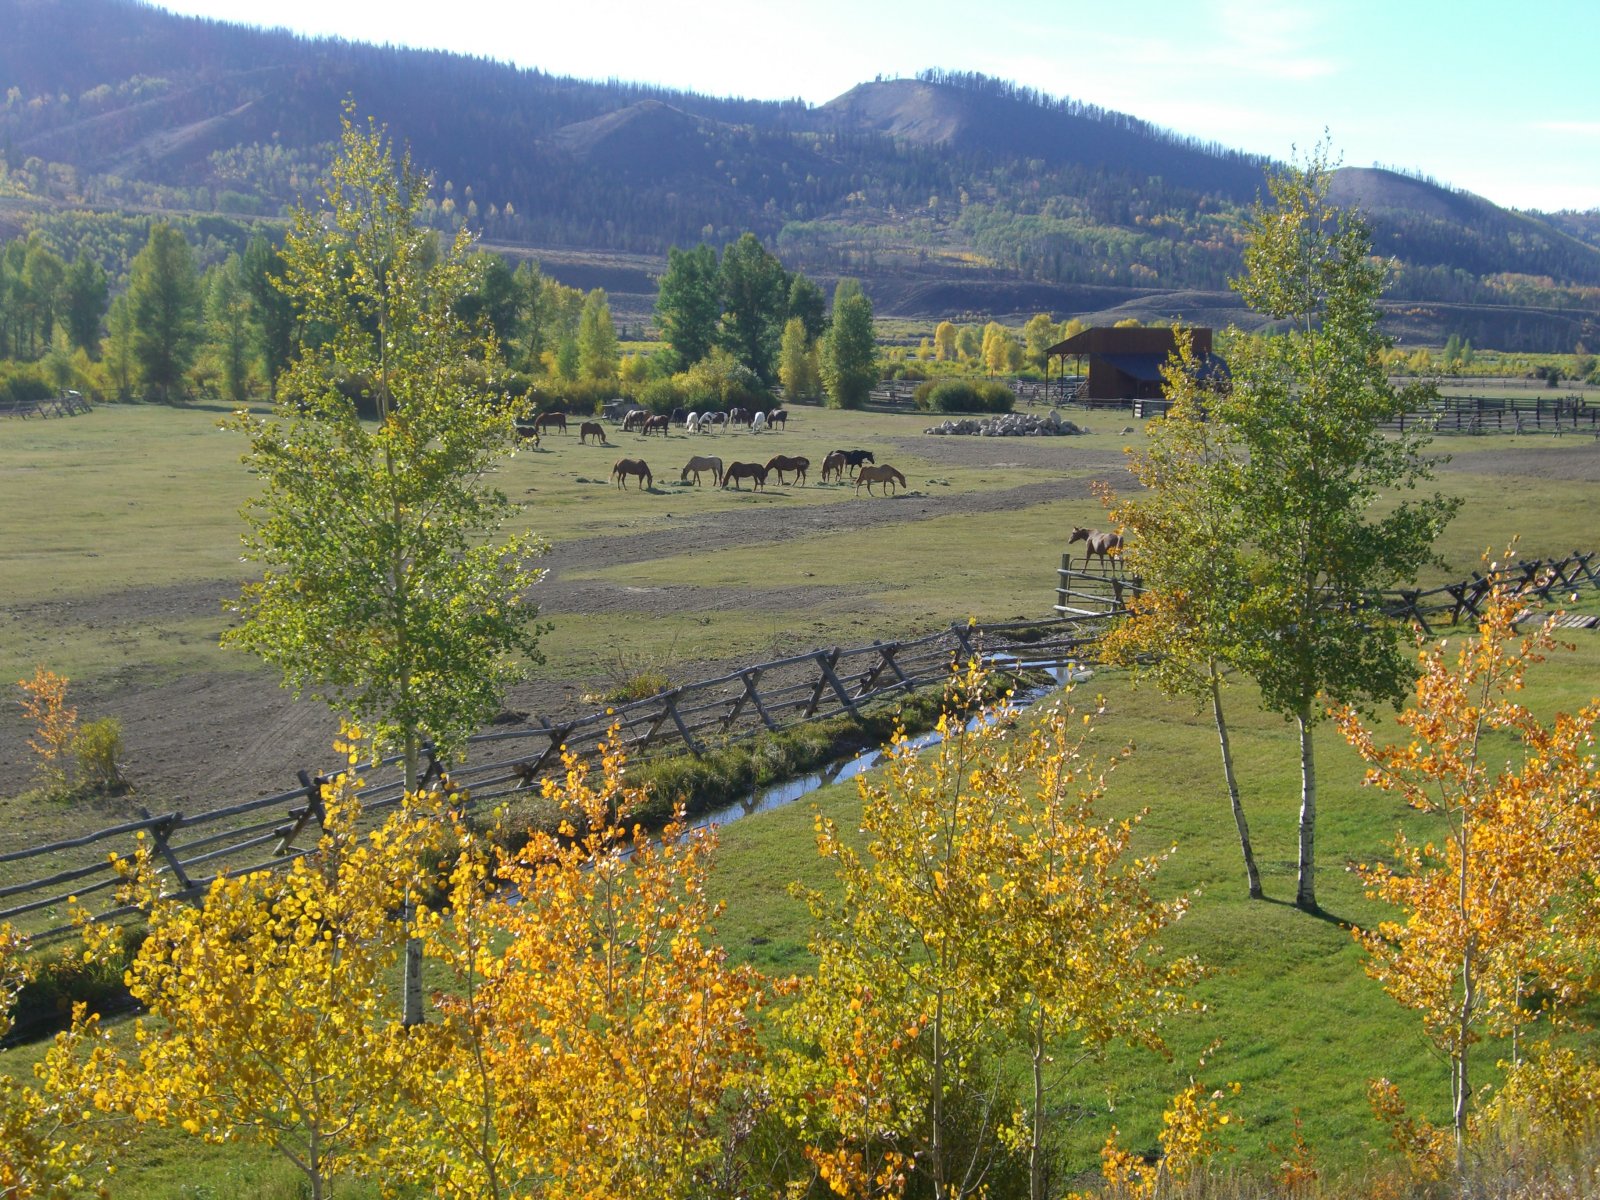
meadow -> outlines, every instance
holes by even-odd
[[[497,480],[553,548],[541,601],[554,629],[545,642],[549,662],[510,705],[582,705],[582,695],[645,657],[681,679],[766,655],[917,632],[972,615],[989,621],[1047,613],[1067,528],[1100,517],[1090,481],[1125,483],[1121,450],[1144,439],[1120,414],[1088,414],[1089,437],[1017,440],[926,437],[924,415],[800,410],[789,433],[662,443],[613,432],[606,451],[555,436],[503,463]],[[1359,766],[1329,727],[1319,731],[1321,916],[1292,907],[1298,770],[1291,725],[1261,710],[1248,684],[1229,689],[1236,757],[1268,899],[1247,901],[1209,717],[1103,670],[1069,699],[1102,710],[1094,739],[1101,753],[1135,747],[1110,780],[1108,813],[1145,812],[1140,848],[1175,847],[1159,887],[1194,899],[1167,942],[1210,968],[1195,993],[1206,1009],[1171,1030],[1171,1061],[1125,1052],[1063,1068],[1058,1094],[1063,1161],[1088,1173],[1113,1122],[1133,1147],[1151,1147],[1162,1102],[1196,1073],[1210,1084],[1241,1083],[1231,1141],[1244,1170],[1265,1174],[1292,1142],[1296,1118],[1324,1166],[1354,1178],[1385,1151],[1364,1097],[1368,1080],[1385,1075],[1432,1117],[1443,1118],[1449,1096],[1443,1066],[1426,1050],[1414,1021],[1366,978],[1349,928],[1380,917],[1350,867],[1382,856],[1397,825],[1427,827],[1393,799],[1361,789]],[[215,647],[225,598],[249,573],[238,560],[238,508],[252,490],[235,442],[206,410],[114,405],[77,419],[0,423],[0,667],[16,680],[41,662],[69,675],[89,699],[84,716],[114,713],[126,722],[136,804],[230,798],[279,788],[323,733],[310,725],[274,742],[239,729],[300,720],[269,674]],[[1588,438],[1507,435],[1443,439],[1439,488],[1464,500],[1429,581],[1457,578],[1517,535],[1528,557],[1594,548],[1590,505],[1600,474],[1600,449]],[[727,905],[719,933],[732,954],[777,975],[808,970],[808,918],[788,885],[830,886],[811,828],[817,810],[852,828],[856,787],[841,784],[789,808],[737,821],[723,829],[714,886]],[[291,1195],[293,1179],[258,1150],[198,1147],[174,1133],[140,1137],[117,1189],[131,1196]],[[812,485],[741,493],[680,486],[676,466],[711,445],[726,458],[805,453],[814,461]],[[873,447],[908,474],[909,492],[886,500],[814,483],[823,451],[837,444]],[[1600,634],[1587,630],[1532,678],[1531,701],[1545,713],[1586,703],[1600,674]],[[38,829],[94,828],[115,814],[37,805],[25,811],[18,786],[0,789],[9,847]],[[622,453],[661,461],[654,490],[618,492],[605,476]],[[8,706],[0,748],[8,778],[24,784],[29,770],[16,711]],[[188,692],[201,699],[175,713],[143,710]],[[4,1069],[20,1074],[38,1047],[7,1052]]]

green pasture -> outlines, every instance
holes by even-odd
[[[1196,992],[1206,1010],[1172,1029],[1172,1061],[1119,1051],[1062,1079],[1063,1147],[1074,1167],[1089,1169],[1113,1120],[1133,1146],[1152,1145],[1162,1101],[1185,1083],[1203,1049],[1218,1042],[1202,1078],[1243,1083],[1235,1141],[1245,1164],[1262,1170],[1288,1142],[1295,1112],[1323,1163],[1355,1171],[1384,1139],[1365,1106],[1366,1081],[1385,1075],[1436,1119],[1448,1106],[1444,1068],[1423,1046],[1416,1023],[1366,978],[1348,927],[1378,918],[1349,867],[1382,855],[1398,823],[1420,833],[1426,824],[1391,798],[1361,788],[1359,766],[1330,729],[1320,731],[1319,896],[1327,916],[1311,917],[1292,908],[1299,773],[1292,727],[1259,709],[1248,684],[1229,691],[1240,780],[1269,900],[1247,901],[1209,717],[1102,671],[1074,697],[1105,696],[1095,740],[1103,752],[1131,743],[1136,752],[1112,774],[1107,812],[1146,810],[1142,847],[1176,846],[1160,887],[1193,896],[1191,911],[1167,939],[1174,950],[1197,954],[1212,970]],[[659,529],[664,521],[714,522],[775,509],[803,514],[826,505],[913,505],[935,489],[1000,490],[1051,476],[1050,468],[943,467],[918,441],[926,415],[802,411],[788,434],[645,440],[615,433],[609,450],[555,435],[502,463],[496,480],[522,507],[521,521],[556,544],[597,538],[593,564],[566,577],[634,592],[604,614],[549,611],[548,673],[591,678],[643,655],[663,664],[765,656],[922,631],[970,613],[991,621],[1048,612],[1065,527],[1098,516],[1094,501],[1052,501],[1027,508],[806,534],[766,543],[606,565],[605,541]],[[40,661],[78,680],[132,671],[259,670],[247,658],[215,649],[221,603],[251,572],[238,558],[239,508],[252,491],[237,436],[217,430],[218,411],[113,405],[73,419],[0,422],[0,669],[16,680]],[[1431,581],[1456,578],[1517,534],[1528,556],[1595,548],[1591,483],[1571,459],[1588,439],[1494,436],[1440,438],[1453,460],[1437,484],[1464,504],[1438,547],[1446,563]],[[807,919],[787,885],[829,886],[812,834],[813,807],[852,827],[858,801],[853,783],[724,828],[714,885],[728,905],[719,930],[733,954],[777,974],[806,970]],[[912,496],[858,499],[850,487],[773,488],[765,495],[680,487],[676,471],[692,451],[753,460],[781,452],[812,457],[814,478],[832,445],[878,446],[908,475]],[[295,1177],[258,1150],[201,1147],[178,1133],[141,1134],[116,1188],[127,1196],[292,1196]],[[1585,631],[1530,679],[1529,701],[1546,712],[1585,704],[1600,673],[1600,634]],[[1143,432],[1120,435],[1121,415],[1089,415],[1094,436],[1061,440],[1060,472],[1081,472],[1077,452],[1140,444]],[[605,477],[616,457],[642,455],[659,467],[655,490],[618,492]],[[116,616],[121,592],[149,591],[139,619]],[[7,1051],[2,1069],[24,1074],[40,1047]],[[738,588],[757,589],[760,604],[726,606]],[[651,612],[663,589],[681,613]],[[196,607],[193,592],[215,592],[218,609]],[[165,611],[163,595],[188,597]]]

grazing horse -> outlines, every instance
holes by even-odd
[[[702,472],[710,471],[713,477],[713,484],[720,484],[722,480],[722,460],[714,456],[693,456],[683,468],[682,477],[682,482],[688,482],[689,476],[693,472],[696,486],[700,485]]]
[[[689,412],[685,420],[686,433],[696,433],[700,431],[701,415],[697,412]]]
[[[559,428],[563,433],[567,433],[567,416],[565,412],[548,412],[537,415],[534,425],[535,430],[541,434],[548,429]]]
[[[903,489],[908,485],[904,475],[890,465],[880,465],[862,466],[857,475],[856,489],[858,496],[862,484],[866,485],[870,496],[873,483],[882,483],[887,490],[893,483]]]
[[[687,411],[681,407],[675,407],[670,414],[672,423],[686,423],[688,415]]]
[[[727,423],[727,414],[719,412],[708,412],[702,415],[701,424],[701,432],[708,432],[712,429],[719,429]]]
[[[514,424],[515,437],[519,442],[531,440],[537,449],[542,445],[539,433],[536,427],[519,424]]]
[[[786,429],[786,425],[788,414],[787,410],[780,408],[776,408],[767,413],[767,420],[769,427],[775,428],[782,425]]]
[[[635,409],[626,414],[623,419],[622,428],[623,432],[635,431],[641,427],[649,414],[645,409]]]
[[[616,461],[611,474],[618,487],[625,490],[627,476],[637,476],[640,480],[639,489],[643,490],[647,487],[653,487],[653,475],[644,460],[623,458]]]
[[[875,458],[873,452],[859,449],[842,451],[846,464],[853,473],[865,463],[868,464],[875,463]]]
[[[831,475],[837,481],[842,483],[846,465],[845,452],[837,450],[829,452],[824,460],[822,470],[822,480],[825,484]]]
[[[758,433],[764,431],[767,427],[767,414],[762,411],[756,411],[751,419],[750,428],[752,433]]]
[[[783,477],[785,472],[793,472],[797,475],[796,484],[804,484],[810,464],[808,458],[779,455],[772,458],[766,465],[766,469],[769,473],[776,472],[780,485],[785,482]]]
[[[658,432],[665,438],[669,433],[670,416],[666,414],[648,416],[643,422],[642,435],[647,436],[654,432]]]
[[[1104,532],[1076,526],[1069,537],[1069,546],[1081,540],[1086,543],[1085,558],[1085,569],[1091,556],[1099,556],[1103,568],[1108,559],[1119,556],[1123,545],[1123,538],[1119,532]]]
[[[753,488],[764,489],[767,475],[767,468],[761,464],[736,462],[729,465],[724,473],[721,486],[725,489],[731,479],[737,491],[742,490],[739,481],[744,478],[752,478]]]
[[[606,433],[603,426],[599,422],[586,421],[581,424],[580,431],[580,442],[585,445],[591,436],[595,437],[599,443],[603,445],[607,443]]]
[[[742,424],[749,425],[750,415],[746,411],[738,407],[733,407],[728,410],[727,417],[727,423],[730,428]]]

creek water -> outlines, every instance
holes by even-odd
[[[817,771],[754,790],[748,797],[702,814],[691,823],[691,828],[699,829],[720,825],[785,806],[827,785],[849,780],[874,767],[883,759],[883,749],[871,749],[829,764]],[[1011,669],[1045,670],[1056,681],[1052,686],[1036,688],[1017,694],[1014,707],[1024,709],[1062,685],[1081,682],[1093,676],[1093,671],[1080,666],[1036,663],[1010,658],[994,660],[992,664]],[[938,744],[941,739],[937,731],[930,731],[907,740],[913,748],[919,749]],[[967,724],[969,729],[977,726],[983,718],[975,718]]]

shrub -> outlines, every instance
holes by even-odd
[[[38,364],[0,363],[0,401],[19,403],[46,400],[55,394],[52,385],[45,378]]]
[[[671,413],[676,407],[686,406],[686,399],[681,388],[671,379],[664,378],[651,380],[643,385],[636,397],[639,403],[656,414]]]
[[[121,723],[116,717],[107,717],[83,723],[78,728],[72,743],[79,785],[107,793],[114,793],[125,789],[127,785],[118,762],[123,748]]]
[[[1016,397],[1008,386],[996,382],[947,379],[927,382],[918,387],[913,399],[919,408],[928,411],[947,413],[1003,413],[1012,411]]]

